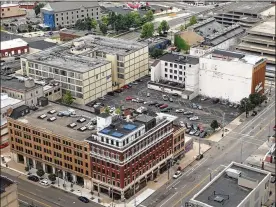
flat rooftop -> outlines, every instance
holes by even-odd
[[[181,55],[170,53],[168,53],[164,55],[159,58],[159,59],[164,61],[171,62],[179,64],[189,64],[194,65],[199,64],[199,58],[197,57],[195,57],[187,55],[183,56],[185,55]]]
[[[257,64],[265,59],[259,56],[246,54],[247,53],[231,52],[233,51],[220,50],[216,49],[214,50],[208,54],[207,53],[204,57],[213,59],[214,58],[224,58],[225,61],[238,61],[249,64],[253,65]]]
[[[90,120],[96,118],[93,114],[82,110],[74,109],[77,116],[65,116],[61,117],[57,115],[60,112],[68,112],[69,107],[52,103],[50,103],[44,107],[39,107],[36,111],[32,111],[28,114],[24,116],[17,119],[17,121],[30,125],[46,132],[51,133],[75,140],[80,141],[84,140],[92,134],[92,130],[88,129],[88,127],[82,131],[80,129],[88,124]],[[48,121],[47,119],[55,116],[56,120],[52,121]],[[43,118],[45,119],[37,118],[44,114],[48,117]],[[77,121],[84,117],[85,121],[81,123]],[[68,126],[73,123],[77,124],[73,128]],[[48,113],[53,110],[57,111],[52,114]]]
[[[267,35],[271,36],[275,36],[275,16],[259,24],[254,27],[251,28],[248,32],[248,33],[252,33],[256,34],[256,33],[258,34],[267,36]]]
[[[268,2],[254,2],[250,1],[250,2],[245,1],[243,2],[239,2],[228,5],[225,9],[226,10],[230,12],[242,13],[253,14],[259,15],[262,12],[273,6],[273,4],[271,4]]]
[[[138,122],[128,122],[122,119],[117,119],[119,120],[113,121],[111,125],[105,128],[98,132],[98,133],[106,135],[119,139],[123,138],[129,134],[135,131],[143,125]]]
[[[23,40],[19,38],[14,39],[5,41],[1,41],[1,48],[0,46],[1,51],[9,49],[21,47],[26,46],[29,44]]]
[[[7,106],[11,106],[21,102],[23,101],[21,100],[10,97],[8,97],[8,95],[4,93],[1,93],[1,109],[7,107]]]
[[[26,87],[24,81],[22,81],[18,79],[13,79],[12,77],[6,76],[1,75],[1,88],[13,89],[14,90],[22,92],[26,92],[30,90],[35,90],[33,89],[43,87],[40,85],[36,84],[32,87]]]
[[[11,185],[14,184],[14,183],[15,182],[10,179],[4,176],[0,175],[0,184],[1,188],[0,190],[0,194],[4,193],[6,188]]]
[[[229,178],[225,171],[229,168],[237,170],[241,172],[241,177],[260,182],[269,174],[264,171],[259,170],[248,166],[236,163],[231,163],[224,171],[215,178],[205,187],[197,194],[193,197],[191,201],[198,201],[214,207],[231,207],[238,206],[241,201],[245,199],[253,189],[247,188],[238,184],[238,179]],[[223,204],[214,200],[215,196],[218,196],[224,199],[224,203]]]

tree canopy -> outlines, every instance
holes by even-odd
[[[36,173],[39,177],[42,177],[45,173],[43,169],[38,169]]]
[[[150,53],[149,53],[152,58],[156,58],[160,57],[163,53],[163,50],[161,49],[155,48],[151,50]]]
[[[158,30],[159,34],[161,35],[168,31],[170,28],[170,27],[167,21],[165,20],[161,21],[161,22],[158,28]]]
[[[70,105],[72,104],[74,99],[70,91],[65,91],[67,92],[63,95],[62,100],[63,103]]]
[[[148,38],[153,37],[154,31],[154,27],[153,23],[149,22],[148,22],[143,25],[140,37],[143,38]]]
[[[190,19],[189,24],[189,26],[196,24],[197,22],[196,16],[192,16]]]
[[[39,3],[37,4],[36,4],[34,8],[33,8],[36,15],[38,15],[40,12],[41,8],[42,8],[46,5],[43,3]]]
[[[214,128],[214,130],[218,128],[219,126],[219,122],[218,124],[217,120],[213,120],[210,125],[213,130]]]
[[[174,45],[179,49],[181,50],[188,51],[190,47],[186,42],[186,41],[179,36],[180,35],[175,35],[174,41]]]
[[[77,20],[76,24],[75,22],[75,27],[80,30],[86,30],[90,31],[92,29],[96,29],[97,25],[97,21],[94,19],[89,18],[91,17],[86,17],[86,18],[82,20],[82,19]]]

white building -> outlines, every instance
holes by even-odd
[[[228,207],[257,207],[261,206],[268,200],[270,188],[269,189],[271,175],[269,172],[255,168],[246,165],[233,162],[228,166],[211,181],[196,194],[190,201],[191,207],[193,204],[199,207],[217,207],[221,206]],[[226,173],[230,171],[233,173]]]
[[[6,117],[11,113],[13,109],[25,104],[25,101],[9,97],[8,94],[4,93],[1,93],[1,131],[0,146],[6,145],[7,144],[9,140],[7,124],[7,120]]]
[[[163,91],[169,93],[176,93],[186,99],[191,99],[197,95],[198,93],[199,69],[199,58],[191,56],[185,56],[169,53],[159,58],[159,60],[155,61],[151,67],[151,80],[148,84],[148,88],[155,90]]]
[[[199,94],[209,97],[214,98],[226,99],[232,102],[239,102],[242,98],[247,97],[252,93],[257,92],[263,93],[264,89],[265,77],[266,59],[256,56],[243,54],[243,53],[232,52],[220,50],[215,50],[205,55],[199,59]]]

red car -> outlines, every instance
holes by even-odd
[[[125,85],[121,88],[125,89],[129,89],[130,87],[127,85]]]
[[[276,124],[273,128],[274,132],[276,129]]]
[[[131,101],[133,98],[134,97],[128,96],[127,96],[125,100],[127,101]]]
[[[158,108],[163,109],[168,107],[168,105],[166,104],[162,105]]]

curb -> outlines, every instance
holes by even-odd
[[[13,168],[8,167],[4,166],[1,164],[1,167],[14,171],[23,175],[28,176],[26,174],[20,171]]]

